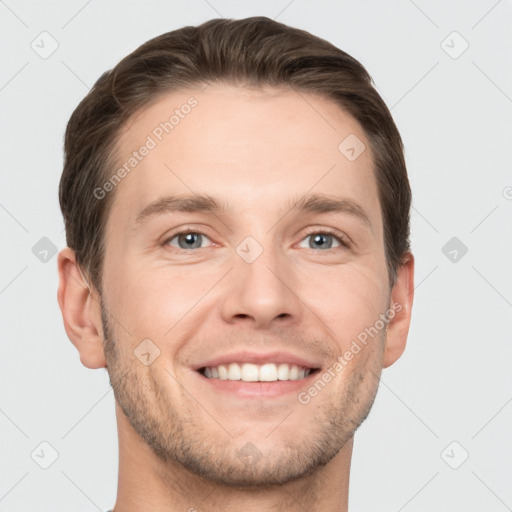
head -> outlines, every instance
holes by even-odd
[[[369,413],[376,393],[381,370],[397,361],[406,346],[413,294],[413,260],[409,244],[410,191],[400,136],[389,111],[364,67],[347,53],[308,33],[262,17],[239,20],[219,19],[167,33],[148,41],[103,75],[72,114],[65,135],[65,163],[59,190],[68,246],[59,256],[59,299],[66,329],[87,368],[107,367],[123,421],[147,443],[159,460],[224,485],[258,486],[284,483],[316,471],[337,456]],[[312,372],[306,377],[290,383],[290,391],[269,398],[244,390],[235,393],[218,388],[204,369],[235,353],[251,362],[261,356],[281,364],[294,358]]]

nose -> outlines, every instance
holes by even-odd
[[[238,323],[251,323],[255,329],[267,329],[277,322],[280,326],[299,323],[302,312],[302,303],[299,297],[300,293],[300,288],[293,270],[286,258],[279,250],[264,247],[261,253],[252,263],[250,258],[246,258],[242,250],[251,244],[234,253],[234,268],[229,274],[229,283],[225,290],[225,297],[222,307],[222,315],[225,322],[233,324]],[[254,251],[254,246],[249,248]]]

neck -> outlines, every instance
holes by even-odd
[[[270,510],[278,512],[285,512],[304,509],[313,512],[348,512],[349,475],[353,444],[353,438],[349,440],[335,457],[325,466],[315,473],[283,485],[248,489],[220,486],[191,472],[178,463],[164,463],[134,430],[116,403],[119,443],[119,472],[117,498],[113,512],[131,512],[135,510],[158,512],[171,512],[180,511],[197,512],[204,510],[211,512],[233,512],[243,510]]]

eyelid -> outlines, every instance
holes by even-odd
[[[332,236],[337,239],[341,246],[347,248],[351,248],[353,244],[352,240],[345,234],[333,228],[319,227],[308,228],[300,240],[299,243],[303,241],[305,238],[314,234],[324,234]],[[180,235],[184,235],[192,233],[204,236],[211,240],[211,238],[203,231],[192,226],[185,226],[165,237],[164,241],[160,244],[163,246],[167,246],[171,240]],[[196,251],[199,249],[192,250],[175,247],[177,251],[192,252]],[[327,252],[325,251],[314,251],[317,252]],[[212,243],[216,246],[215,242]]]
[[[301,240],[301,242],[304,238],[313,234],[325,234],[330,235],[337,239],[341,245],[349,249],[353,244],[352,240],[348,236],[341,232],[333,228],[317,227],[308,228],[308,229]]]
[[[170,235],[166,235],[164,239],[161,243],[162,247],[168,245],[171,240],[180,235],[184,235],[192,233],[201,235],[206,237],[211,240],[210,236],[208,235],[202,230],[193,226],[187,225],[177,229],[177,231],[173,231]],[[181,249],[177,247],[174,249],[181,250],[187,252],[191,251],[187,249]],[[215,242],[212,243],[215,244]]]

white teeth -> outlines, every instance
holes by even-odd
[[[311,369],[283,363],[279,364],[269,363],[258,365],[250,363],[244,363],[240,365],[237,363],[231,363],[228,365],[220,365],[217,367],[206,367],[203,374],[208,378],[215,378],[223,380],[240,380],[248,382],[255,382],[260,381],[273,382],[279,380],[298,380],[306,377],[310,374]]]
[[[262,381],[276,381],[278,378],[277,369],[275,364],[272,363],[268,363],[263,365],[259,368],[259,380]]]
[[[277,369],[277,376],[279,380],[288,380],[289,374],[289,365],[287,364],[279,364],[278,368]]]
[[[229,380],[241,380],[241,371],[240,366],[236,363],[230,363],[228,367],[227,378]]]
[[[226,366],[224,365],[219,365],[218,368],[219,378],[222,380],[227,380],[228,376],[228,371]]]
[[[254,364],[243,364],[241,368],[241,380],[249,382],[253,382],[258,381],[259,377],[259,373],[258,366]]]

